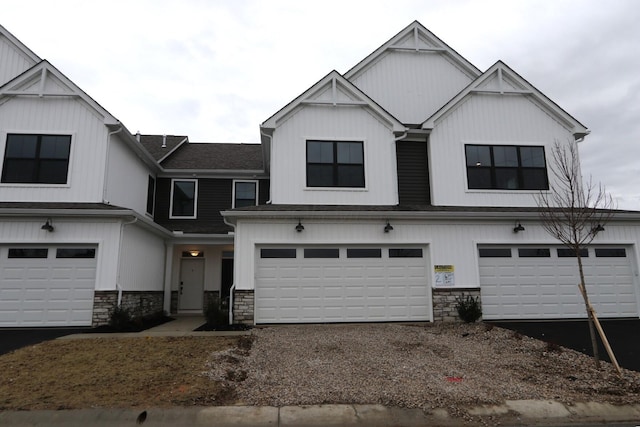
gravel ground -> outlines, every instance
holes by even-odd
[[[544,343],[501,328],[480,324],[434,324],[423,325],[372,324],[368,325],[314,325],[269,327],[256,329],[252,332],[253,342],[251,349],[235,349],[213,353],[208,374],[211,378],[225,382],[234,390],[239,404],[279,406],[333,403],[356,404],[380,403],[384,405],[428,409],[447,408],[454,413],[469,405],[500,403],[507,399],[553,399],[567,403],[591,400],[621,404],[640,402],[640,373],[626,370],[621,379],[610,364],[603,362],[601,371],[596,370],[592,359],[580,353]]]

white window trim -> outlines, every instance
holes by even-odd
[[[236,183],[255,183],[255,205],[253,206],[257,206],[259,201],[259,181],[257,180],[238,180],[234,179],[233,181],[232,188],[232,209],[236,207],[235,205],[236,203]]]
[[[196,219],[197,217],[198,188],[198,179],[185,179],[175,178],[171,180],[170,204],[169,217],[171,219]],[[175,184],[175,182],[195,182],[194,195],[194,216],[179,216],[173,215],[173,199]]]

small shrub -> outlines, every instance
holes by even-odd
[[[116,306],[111,312],[109,320],[109,326],[117,331],[125,331],[131,328],[132,323],[133,319],[131,312],[126,308],[122,306]]]
[[[228,310],[222,309],[219,298],[215,297],[209,300],[205,308],[204,312],[207,324],[212,325],[228,325]]]
[[[456,308],[459,316],[464,322],[468,323],[472,323],[477,321],[482,315],[482,310],[479,301],[479,297],[472,297],[471,295],[467,295],[465,299],[464,295],[461,297],[456,297]]]

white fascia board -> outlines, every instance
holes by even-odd
[[[189,233],[179,234],[171,233],[171,243],[176,244],[192,244],[196,243],[215,244],[234,244],[234,234],[195,234]]]
[[[167,178],[183,178],[187,177],[194,178],[240,178],[240,177],[253,179],[268,178],[268,174],[263,170],[234,170],[212,169],[165,169],[160,167],[161,172],[157,174],[158,177]]]
[[[4,27],[0,24],[0,36],[3,36],[9,40],[13,44],[27,57],[35,63],[41,62],[41,58],[25,45],[10,32]]]
[[[427,219],[431,220],[442,219],[472,219],[483,220],[506,219],[512,220],[521,219],[540,219],[539,213],[535,211],[499,211],[493,212],[461,211],[222,211],[221,215],[226,219],[234,223],[239,219],[248,219],[252,218],[263,219],[298,218],[341,219],[377,218],[388,219]],[[640,221],[640,212],[620,212],[613,215],[611,221]]]

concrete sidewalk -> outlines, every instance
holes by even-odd
[[[441,426],[445,427],[476,424],[482,420],[490,425],[563,425],[593,423],[630,422],[632,426],[640,423],[640,404],[621,406],[598,403],[581,403],[570,406],[554,401],[542,401],[525,400],[521,401],[506,401],[503,405],[471,407],[466,410],[474,419],[455,417],[442,408],[426,412],[419,409],[408,409],[371,405],[334,405],[267,407],[254,407],[242,406],[222,407],[150,409],[145,411],[143,426],[162,426],[271,427],[299,427],[364,426],[378,427],[387,426],[404,427]],[[65,411],[24,411],[0,413],[0,425],[5,426],[106,426],[134,426],[144,409],[85,409]]]

